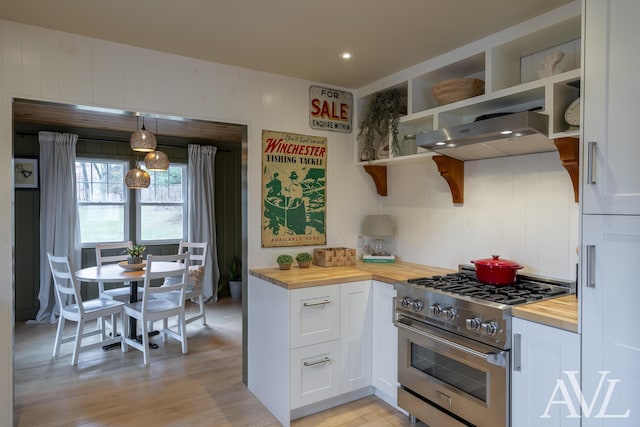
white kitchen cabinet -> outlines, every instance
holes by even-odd
[[[640,410],[638,406],[640,395],[640,334],[637,324],[638,304],[640,300],[640,284],[638,278],[638,267],[640,263],[640,216],[610,215],[584,215],[582,224],[581,279],[581,291],[582,306],[580,316],[582,324],[582,375],[583,393],[588,403],[595,399],[595,405],[590,414],[583,413],[582,427],[636,427],[640,425]],[[608,391],[612,393],[607,405],[602,404]],[[602,372],[608,372],[598,394],[598,388],[603,378]],[[607,418],[614,415],[620,418]],[[625,418],[628,409],[630,413]]]
[[[371,280],[340,284],[340,393],[345,393],[371,385],[371,351],[372,329]]]
[[[290,290],[291,348],[314,344],[338,339],[340,332],[339,328],[340,316],[340,285],[328,285]]]
[[[585,30],[583,96],[581,101],[583,109],[583,187],[582,206],[584,214],[640,214],[640,169],[637,164],[640,157],[640,143],[638,135],[638,108],[636,104],[640,98],[640,81],[637,74],[640,69],[640,56],[636,54],[640,31],[638,20],[640,13],[640,3],[636,0],[585,0],[584,5],[584,24]]]
[[[640,394],[640,337],[636,317],[640,295],[637,270],[640,263],[640,169],[637,165],[640,154],[640,145],[637,140],[637,109],[635,104],[640,97],[640,82],[636,76],[640,65],[640,57],[636,54],[640,31],[637,20],[640,15],[640,3],[636,0],[583,0],[584,47],[583,106],[583,145],[582,208],[580,296],[581,300],[582,362],[581,372],[582,392],[588,405],[582,412],[582,427],[636,427],[640,425],[638,401]]]
[[[250,274],[248,288],[248,341],[246,350],[248,357],[248,387],[261,402],[284,426],[288,426],[291,420],[372,394],[371,379],[371,280],[289,290]]]
[[[291,350],[291,408],[293,409],[336,396],[340,393],[340,373],[341,369],[339,344],[337,340],[298,348]]]
[[[393,406],[397,406],[397,329],[393,323],[393,300],[396,295],[396,290],[392,284],[381,282],[373,280],[372,285],[372,305],[373,309],[372,326],[372,384],[376,389],[376,395]]]
[[[580,426],[580,418],[568,417],[573,414],[567,407],[561,404],[548,405],[550,400],[559,401],[565,398],[556,388],[559,379],[563,382],[568,390],[572,390],[569,377],[564,372],[572,371],[579,382],[580,360],[580,338],[578,334],[564,330],[517,318],[513,318],[511,390],[511,425],[515,427],[531,427],[558,426],[569,427]],[[580,410],[576,400],[574,404],[578,415]]]

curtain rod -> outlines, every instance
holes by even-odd
[[[108,139],[92,138],[79,136],[78,139],[80,140],[96,142],[113,143],[123,143],[129,144],[129,140]],[[158,143],[159,148],[160,147],[185,148],[186,150],[187,145],[170,144],[162,143]],[[38,136],[38,133],[20,132],[15,132],[19,136]],[[224,152],[231,152],[231,150],[219,148],[217,146],[217,151]],[[212,144],[203,144],[206,145],[214,145]],[[202,144],[196,144],[199,145],[204,145]]]

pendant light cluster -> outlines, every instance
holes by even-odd
[[[135,153],[143,152],[147,153],[144,158],[146,170],[165,171],[169,168],[169,160],[167,155],[163,152],[156,150],[157,144],[156,136],[146,130],[144,123],[144,115],[143,117],[142,128],[134,132],[130,139],[130,147]],[[141,189],[148,188],[150,184],[150,176],[147,171],[138,168],[136,159],[136,166],[128,171],[125,177],[125,183],[129,189]],[[157,117],[156,119],[156,135],[157,133]],[[140,116],[137,113],[137,118]]]

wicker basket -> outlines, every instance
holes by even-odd
[[[313,260],[313,264],[324,267],[333,267],[340,266],[355,265],[356,261],[356,251],[352,248],[339,247],[333,248],[314,249]]]
[[[432,86],[432,90],[433,94],[440,105],[444,105],[483,94],[485,88],[483,80],[472,78],[462,78],[442,81]]]

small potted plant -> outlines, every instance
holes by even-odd
[[[142,256],[146,248],[144,245],[135,245],[131,248],[126,248],[124,252],[130,256],[127,260],[128,264],[141,264],[143,260]]]
[[[312,260],[312,255],[306,252],[302,252],[302,253],[297,254],[295,259],[297,262],[300,268],[308,268]]]
[[[277,256],[277,262],[281,270],[289,270],[293,261],[293,257],[289,255],[285,254],[284,254]]]
[[[240,259],[235,255],[229,265],[229,286],[230,290],[231,298],[236,299],[241,299],[242,295],[242,283],[241,268]]]

